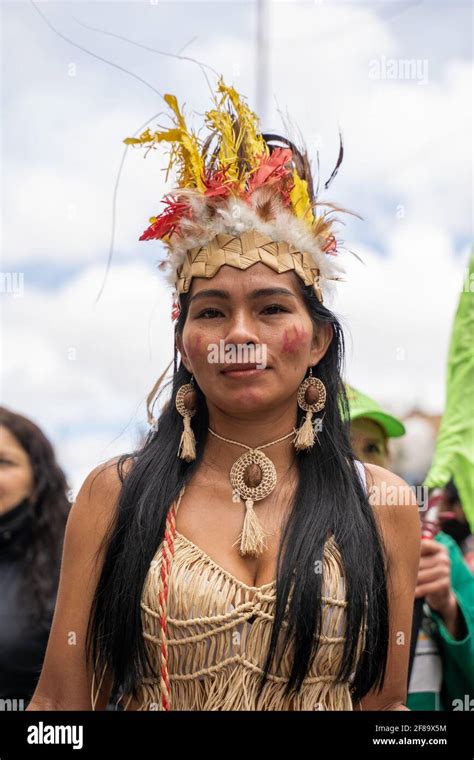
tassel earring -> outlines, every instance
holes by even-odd
[[[299,407],[304,410],[306,414],[304,422],[298,430],[294,440],[295,449],[298,451],[311,448],[314,444],[314,430],[312,417],[313,413],[320,411],[324,408],[326,399],[326,389],[322,381],[318,378],[312,377],[312,368],[310,368],[310,374],[299,386],[297,399]]]
[[[181,437],[177,455],[184,460],[189,462],[196,459],[196,443],[194,433],[191,426],[191,419],[196,412],[197,406],[197,402],[196,391],[194,385],[194,376],[192,375],[189,383],[181,385],[178,390],[175,404],[177,410],[183,418],[183,431]]]

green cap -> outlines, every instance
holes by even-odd
[[[405,434],[406,430],[402,422],[395,417],[383,411],[379,404],[369,397],[347,384],[345,386],[350,408],[350,420],[365,418],[371,419],[379,424],[383,429],[388,437],[398,437]]]

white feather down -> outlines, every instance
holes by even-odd
[[[243,200],[231,195],[217,210],[217,214],[210,218],[207,208],[207,198],[193,189],[178,188],[180,198],[186,197],[192,209],[193,219],[185,218],[181,220],[179,233],[174,233],[166,245],[168,252],[167,261],[162,264],[165,268],[164,277],[170,286],[175,287],[178,270],[184,261],[187,251],[191,248],[205,245],[218,234],[239,235],[248,230],[253,229],[267,235],[276,241],[285,241],[302,250],[310,253],[321,274],[323,295],[329,294],[332,289],[328,287],[330,280],[339,279],[344,274],[344,270],[337,257],[323,252],[305,222],[273,198],[277,211],[276,216],[269,221],[263,221],[255,209],[261,195],[258,189],[253,193],[251,206]]]

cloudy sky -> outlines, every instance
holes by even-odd
[[[283,130],[283,122],[303,134],[314,165],[319,150],[322,182],[328,178],[337,159],[339,127],[344,137],[345,157],[336,179],[322,199],[339,202],[364,218],[344,217],[343,239],[365,262],[343,253],[347,274],[331,305],[343,321],[348,345],[347,379],[401,415],[416,406],[432,414],[443,411],[445,362],[452,320],[465,275],[472,236],[472,8],[470,2],[331,2],[268,2],[258,37],[257,2],[188,2],[174,1],[68,2],[2,2],[2,290],[2,403],[36,421],[50,437],[75,491],[94,464],[133,447],[146,428],[145,399],[156,378],[172,359],[171,294],[155,266],[163,252],[159,243],[137,241],[165,191],[163,156],[125,149],[122,141],[147,125],[165,124],[163,94],[173,92],[195,126],[210,103],[206,73],[213,87],[217,71],[260,112],[264,131]],[[257,49],[261,49],[261,86],[257,87]],[[109,252],[113,248],[112,262],[104,284]]]

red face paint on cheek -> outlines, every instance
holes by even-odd
[[[293,328],[284,331],[282,347],[282,351],[285,353],[297,353],[300,349],[308,340],[308,334],[305,329],[294,326]]]
[[[188,351],[188,355],[193,358],[201,356],[202,351],[202,345],[203,339],[202,335],[198,334],[191,338]]]

